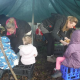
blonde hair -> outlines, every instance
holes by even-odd
[[[23,39],[22,37],[23,42],[25,42],[25,45],[33,43],[32,42],[32,35],[24,35]]]
[[[15,18],[10,18],[7,24],[6,25],[6,29],[15,28],[14,19]]]
[[[77,24],[78,23],[78,19],[76,17],[72,16],[68,16],[65,24],[63,28],[62,29],[63,33],[64,31],[68,31],[70,29],[68,28],[67,27],[68,21],[72,22],[70,23],[75,22]]]

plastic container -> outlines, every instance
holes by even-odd
[[[17,75],[23,76],[27,76],[29,80],[30,79],[31,79],[33,75],[34,65],[34,64],[30,65],[26,65],[28,66],[22,65],[18,65],[13,68],[14,73]],[[11,72],[12,71],[8,70],[8,73],[11,74]]]
[[[80,68],[76,69],[64,66],[65,65],[61,65],[62,78],[65,80],[76,80],[80,79]]]
[[[54,47],[54,54],[63,54],[64,52],[64,47],[61,43],[57,42],[55,42]]]

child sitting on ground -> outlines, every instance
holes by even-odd
[[[64,57],[57,57],[56,62],[56,68],[54,68],[55,72],[52,76],[52,78],[56,78],[61,76],[62,75],[60,71],[61,64],[63,64],[65,66],[75,68],[80,68],[80,30],[76,30],[72,33],[70,42],[63,56]]]
[[[23,45],[20,45],[19,48],[20,49],[19,53],[21,57],[21,63],[19,64],[25,65],[27,67],[29,65],[31,65],[35,63],[36,62],[35,57],[36,57],[38,53],[36,47],[35,48],[32,44],[32,37],[29,33],[29,35],[27,34],[23,36],[25,37],[22,38],[23,42]]]

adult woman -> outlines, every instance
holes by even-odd
[[[15,19],[16,18],[9,18],[6,22],[6,36],[8,36],[9,37],[12,48],[15,52],[16,53],[19,51],[18,46],[24,44],[22,42],[22,38],[24,35],[25,34],[31,30],[31,28],[27,22]]]
[[[6,27],[5,25],[6,30],[5,33],[7,37],[9,37],[12,49],[14,50],[16,54],[19,52],[19,48],[18,50],[19,45],[22,45],[23,44],[22,39],[22,38],[24,35],[25,34],[29,32],[30,30],[31,32],[31,28],[27,22],[20,20],[18,20],[14,18],[9,18],[6,22]],[[1,70],[0,68],[0,78],[1,78],[4,71],[5,70]],[[3,15],[3,18],[1,19],[4,19],[3,21],[5,22],[5,18],[6,19],[8,18]]]
[[[51,55],[53,55],[53,52],[54,50],[53,51],[54,47],[54,40],[56,40],[60,42],[64,45],[68,45],[68,43],[64,41],[64,39],[68,39],[66,35],[66,33],[69,29],[74,28],[74,27],[77,23],[78,21],[76,17],[70,16],[66,17],[62,15],[57,14],[54,16],[50,16],[52,17],[48,18],[42,22],[40,28],[43,34],[48,42],[48,47],[47,51],[48,49],[47,53],[48,51],[47,57],[47,61],[54,62],[56,61],[54,55],[53,57],[53,59]]]

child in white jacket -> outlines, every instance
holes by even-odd
[[[20,49],[19,53],[21,57],[21,63],[24,65],[30,65],[35,63],[36,62],[35,57],[36,57],[38,53],[36,47],[35,48],[32,44],[32,36],[27,34],[22,38],[23,42],[24,45],[20,45],[19,48]]]

